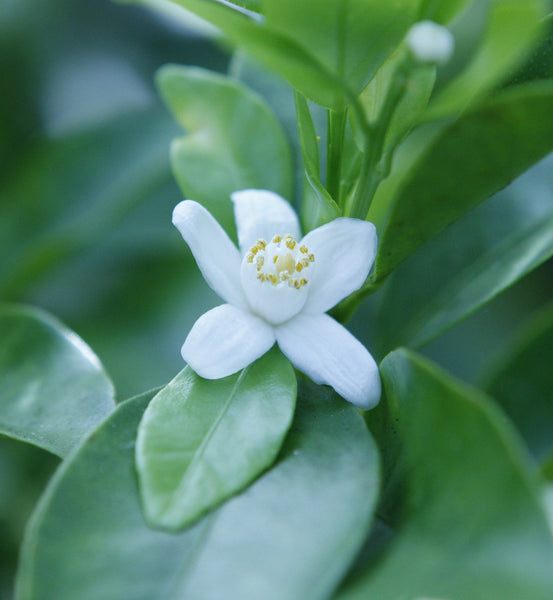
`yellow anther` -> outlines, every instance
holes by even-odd
[[[256,257],[256,263],[258,266],[262,266],[264,263],[264,257],[260,255]]]
[[[301,245],[299,249],[301,253],[306,254],[307,254],[309,250],[308,249],[305,245]]]
[[[275,235],[272,239],[272,242],[276,244],[281,242],[282,238],[283,237],[279,235]]]
[[[253,263],[254,258],[254,254],[250,253],[247,256],[247,262],[249,263]]]
[[[256,244],[256,245],[259,249],[264,250],[266,247],[267,243],[265,240],[261,239],[259,239]]]
[[[298,263],[300,264],[304,267],[308,267],[309,265],[309,260],[308,258],[304,258]]]
[[[250,250],[250,253],[253,255],[255,255],[258,251],[259,250],[257,246],[253,246]]]
[[[307,283],[307,279],[303,278],[299,281],[300,287],[306,285]]]
[[[296,265],[296,270],[297,272],[301,272],[303,268],[303,266],[301,262]]]
[[[265,277],[270,280],[273,285],[276,285],[277,281],[277,280],[276,276],[272,274],[269,274]]]
[[[279,256],[277,255],[276,254],[273,258],[273,263],[276,264],[278,260]]]
[[[257,275],[257,279],[263,282],[266,280],[265,274],[264,273],[260,273]]]
[[[293,239],[293,236],[290,234],[285,234],[284,237],[285,241],[287,239]]]
[[[315,261],[315,257],[314,254],[309,254],[308,258],[310,262],[314,262]]]
[[[293,250],[294,249],[296,245],[296,241],[292,238],[290,238],[286,240],[286,245],[289,249]]]

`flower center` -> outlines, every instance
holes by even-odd
[[[257,269],[257,279],[263,283],[268,283],[274,286],[285,285],[298,290],[308,284],[310,268],[315,261],[315,257],[304,244],[299,245],[291,234],[283,235],[275,235],[270,242],[260,239],[254,244],[246,255],[246,261]]]

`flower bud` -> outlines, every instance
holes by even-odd
[[[428,20],[413,24],[407,35],[406,41],[409,48],[414,57],[419,63],[426,64],[442,64],[447,62],[452,56],[454,49],[454,38],[449,29],[434,22]]]

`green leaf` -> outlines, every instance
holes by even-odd
[[[433,131],[419,130],[406,141],[399,154],[391,176],[380,188],[368,220],[381,221],[380,243],[374,278],[377,282],[386,277],[406,258],[437,233],[491,195],[506,185],[553,149],[553,86],[548,83],[532,83],[508,90],[451,123],[434,126]],[[384,223],[379,215],[386,212],[388,208]]]
[[[247,489],[183,532],[172,533],[151,529],[145,524],[139,504],[133,465],[135,433],[150,395],[124,403],[60,469],[42,499],[27,530],[18,577],[17,600],[122,600],[237,598],[241,600],[271,600],[295,598],[314,600],[328,598],[356,553],[369,525],[378,490],[378,463],[376,449],[357,410],[323,389],[313,386],[300,392],[294,423],[275,466]]]
[[[496,399],[515,424],[535,457],[539,460],[543,460],[553,453],[553,373],[550,367],[553,354],[553,307],[550,305],[531,320],[508,346],[501,357],[495,361],[486,377],[485,390]]]
[[[542,20],[546,14],[546,3],[542,0],[487,0],[489,7],[487,30],[479,47],[468,65],[436,98],[423,118],[429,120],[447,117],[464,110],[502,81],[511,72],[518,67],[531,50],[542,30]]]
[[[499,244],[491,249],[485,254],[476,258],[462,270],[453,272],[436,294],[428,299],[426,304],[417,306],[418,312],[409,308],[407,313],[392,315],[389,307],[382,303],[387,313],[386,320],[391,326],[393,332],[386,345],[390,348],[405,344],[414,347],[423,346],[471,314],[545,261],[553,255],[553,215],[547,219],[530,226],[507,237]],[[448,251],[453,252],[453,246]]]
[[[309,54],[304,48],[286,36],[272,30],[224,5],[212,0],[170,0],[189,10],[220,28],[233,42],[246,50],[269,67],[283,76],[297,89],[323,106],[331,106],[342,105],[344,100],[344,85],[319,62],[318,58]]]
[[[187,130],[187,135],[173,142],[171,154],[173,171],[185,196],[201,202],[230,233],[234,233],[234,221],[230,193],[242,189],[270,189],[289,199],[293,195],[292,159],[288,143],[279,122],[262,99],[234,79],[198,68],[167,65],[159,71],[157,80],[162,96],[178,121]]]
[[[341,212],[337,205],[322,184],[321,179],[320,159],[317,135],[307,100],[303,95],[296,92],[295,96],[298,128],[303,160],[306,185],[302,205],[302,224],[305,233],[340,216]]]
[[[470,4],[471,0],[423,0],[422,5],[420,10],[421,20],[428,19],[441,24],[446,24],[452,20]]]
[[[245,487],[274,461],[292,421],[296,397],[296,378],[290,363],[277,349],[261,358],[238,374],[219,380],[204,380],[187,367],[155,397],[148,407],[140,426],[137,440],[136,461],[144,509],[148,520],[155,526],[171,529],[181,529],[194,521],[202,514]]]
[[[357,96],[375,73],[380,65],[402,40],[408,28],[417,18],[420,0],[401,0],[393,2],[383,2],[379,0],[327,0],[323,3],[318,0],[264,0],[264,12],[268,27],[293,40],[321,63],[338,80],[342,82]],[[314,97],[308,92],[303,92],[309,97]]]
[[[386,357],[381,366],[388,402],[387,408],[403,446],[397,470],[401,493],[401,509],[395,521],[388,526],[384,549],[373,558],[359,564],[337,597],[341,600],[376,598],[383,600],[424,597],[457,600],[488,600],[495,597],[504,600],[548,600],[553,588],[553,540],[542,500],[542,492],[519,439],[494,404],[480,392],[457,381],[427,361],[408,351],[400,350]]]
[[[114,409],[113,387],[96,356],[80,338],[56,320],[41,311],[32,308],[2,304],[0,308],[0,330],[2,334],[2,345],[0,349],[0,433],[35,445],[63,457],[93,428]]]

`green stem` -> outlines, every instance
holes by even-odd
[[[368,125],[369,130],[365,137],[365,145],[363,163],[360,176],[360,182],[353,197],[350,210],[352,217],[366,219],[373,199],[380,183],[386,177],[390,170],[391,152],[384,154],[386,135],[393,116],[406,91],[406,76],[410,62],[406,62],[398,68],[396,72],[384,103],[381,115],[374,126]]]
[[[343,147],[347,117],[347,107],[342,109],[328,111],[327,138],[326,184],[326,188],[332,198],[340,205],[340,190],[342,163]]]

